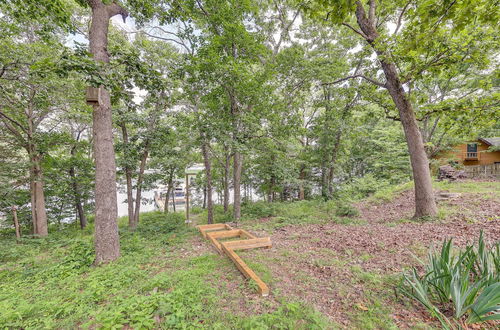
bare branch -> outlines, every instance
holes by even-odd
[[[0,116],[4,118],[21,129],[24,132],[26,132],[26,130],[21,123],[20,123],[16,120],[12,118],[0,110]]]
[[[398,18],[397,25],[395,30],[393,34],[397,34],[402,24],[402,20],[405,13],[412,0],[411,0],[407,2],[407,3],[403,8]]]
[[[386,107],[382,107],[384,108],[385,116],[388,120],[389,119],[396,121],[401,121],[401,119],[399,117],[390,115],[390,112],[388,108]]]
[[[279,50],[284,38],[288,35],[290,29],[296,20],[299,15],[301,11],[301,6],[299,6],[292,19],[289,23],[290,24],[285,25],[285,22],[286,18],[282,20],[283,19],[279,18],[283,26],[283,30],[281,31],[280,36],[278,41],[274,47],[274,53],[276,54]]]
[[[361,31],[355,28],[349,24],[345,22],[342,22],[342,26],[343,25],[349,28],[353,31],[361,36],[365,39],[368,40],[368,37]]]
[[[432,27],[433,29],[433,32],[446,16],[453,5],[455,5],[456,1],[457,0],[453,0],[446,9],[443,15],[440,16],[436,22],[435,22]]]
[[[5,126],[14,136],[18,138],[23,145],[27,143],[26,142],[22,134],[14,127],[13,122],[17,125],[19,125],[18,123],[5,115],[4,113],[0,112],[0,120]],[[21,125],[21,130],[22,128],[24,132],[24,130]]]
[[[181,41],[171,38],[163,37],[151,34],[145,31],[141,31],[141,32],[150,37],[166,41],[170,41],[175,43],[181,46],[185,49],[191,54],[192,53],[190,48]]]
[[[332,82],[327,83],[323,83],[321,84],[322,86],[329,85],[337,84],[347,80],[352,79],[361,78],[366,80],[380,87],[385,88],[386,88],[386,84],[378,81],[372,78],[365,76],[361,74],[357,74],[349,76],[337,80]]]

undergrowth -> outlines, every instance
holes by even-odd
[[[92,236],[92,225],[82,231],[71,225],[59,231],[52,231],[48,238],[38,239],[24,238],[18,245],[11,230],[0,234],[0,328],[22,329],[39,328],[70,329],[74,328],[91,329],[95,328],[114,329],[130,328],[139,329],[163,328],[172,329],[210,328],[214,329],[247,328],[288,328],[292,325],[301,325],[303,329],[320,328],[325,321],[319,314],[299,304],[286,302],[278,309],[262,315],[245,315],[235,318],[219,310],[220,300],[216,286],[209,284],[221,275],[221,269],[228,261],[212,253],[184,255],[185,251],[193,248],[188,239],[198,233],[192,228],[186,226],[182,214],[151,212],[141,214],[140,224],[135,232],[128,231],[125,218],[120,219],[121,258],[108,265],[93,267],[94,255]]]
[[[287,225],[312,224],[328,223],[329,222],[347,224],[361,222],[355,218],[359,215],[358,210],[349,202],[342,202],[338,200],[325,201],[319,199],[307,200],[291,202],[278,202],[270,203],[263,201],[242,203],[241,222],[247,222],[262,219],[260,223],[254,224],[254,228],[270,229],[277,228]],[[214,223],[223,223],[233,221],[232,211],[232,207],[225,213],[221,205],[214,206]],[[206,210],[200,213],[201,222],[206,222]]]
[[[437,318],[445,328],[461,328],[468,324],[496,320],[500,320],[500,246],[498,242],[490,248],[486,246],[482,232],[476,246],[470,245],[456,253],[453,249],[452,240],[445,240],[439,252],[432,251],[429,255],[428,262],[424,265],[425,269],[423,275],[415,268],[410,272],[403,275],[400,291],[405,295],[416,301],[425,307],[431,315]]]

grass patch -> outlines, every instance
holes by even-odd
[[[328,329],[333,327],[321,314],[308,307],[296,302],[292,302],[284,304],[274,312],[264,314],[241,320],[238,325],[238,329],[246,329],[250,330],[259,329],[301,329],[305,330],[314,329]]]
[[[500,181],[485,182],[481,181],[460,181],[456,182],[442,181],[435,181],[433,184],[434,187],[441,190],[445,190],[456,193],[496,193],[496,196],[500,190]]]
[[[370,203],[375,204],[380,204],[392,201],[397,195],[407,190],[412,189],[414,185],[413,181],[398,185],[393,185],[385,187],[377,191],[367,199]]]
[[[237,318],[226,313],[219,307],[225,304],[224,297],[219,294],[219,286],[223,281],[234,280],[243,281],[240,277],[233,279],[227,275],[229,268],[234,266],[227,260],[215,254],[196,254],[189,242],[193,235],[198,235],[197,231],[185,225],[183,214],[151,212],[141,214],[141,220],[135,233],[128,230],[126,217],[120,219],[121,258],[113,263],[98,267],[92,265],[94,258],[92,226],[82,231],[71,225],[60,231],[52,231],[47,239],[23,239],[22,244],[16,244],[10,231],[0,234],[0,328],[57,328],[61,329],[82,328],[104,328],[108,329],[129,327],[139,329],[161,328],[176,329],[186,329],[203,327],[215,329],[229,329],[251,328],[253,324],[259,324],[261,329],[271,328],[273,324],[298,325],[305,329],[322,327],[325,321],[323,317],[313,310],[294,303],[279,304],[274,312],[261,315],[250,313]],[[271,272],[264,266],[255,262],[250,265],[265,281],[272,281]],[[229,292],[234,297],[239,292]]]
[[[353,275],[353,281],[362,284],[367,290],[363,290],[363,300],[353,304],[353,308],[349,314],[355,328],[364,329],[396,329],[398,328],[391,317],[392,311],[391,306],[387,302],[394,299],[392,292],[392,288],[397,284],[397,280],[396,276],[382,275],[374,272],[364,271],[359,265],[355,265],[350,268]]]

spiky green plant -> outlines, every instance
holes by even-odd
[[[500,253],[499,242],[490,248],[486,246],[482,231],[476,246],[470,245],[454,254],[452,239],[445,240],[439,252],[431,251],[428,258],[428,262],[425,266],[425,273],[421,276],[415,267],[411,272],[403,274],[400,290],[403,294],[419,302],[435,317],[440,321],[445,328],[456,328],[465,323],[474,323],[492,320],[500,320]]]

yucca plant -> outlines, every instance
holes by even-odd
[[[428,263],[424,265],[425,273],[421,276],[415,267],[408,273],[403,274],[400,290],[403,294],[421,303],[434,317],[438,318],[445,328],[457,328],[466,323],[474,323],[493,320],[500,320],[500,250],[498,242],[490,248],[486,246],[482,231],[476,246],[470,245],[454,254],[452,239],[445,240],[439,252],[430,251]]]

